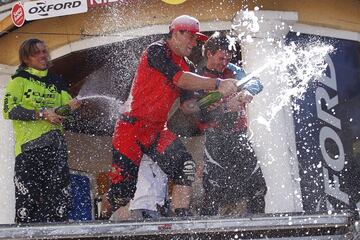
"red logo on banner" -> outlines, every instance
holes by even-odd
[[[89,7],[102,6],[114,3],[122,2],[122,0],[88,0],[88,5]]]
[[[21,2],[17,2],[19,3],[14,4],[11,11],[11,18],[15,26],[20,27],[24,24],[25,20],[25,15],[23,6],[22,6]]]

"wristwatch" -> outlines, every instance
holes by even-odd
[[[215,90],[218,90],[221,82],[221,79],[220,78],[216,78],[215,86]]]
[[[44,119],[45,118],[44,114],[46,109],[45,108],[41,108],[39,111],[39,119]]]

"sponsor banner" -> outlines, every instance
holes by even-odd
[[[332,44],[336,50],[327,56],[325,60],[328,66],[325,75],[321,81],[311,84],[308,89],[303,100],[295,100],[300,107],[300,111],[294,113],[297,149],[301,181],[303,207],[306,212],[353,209],[359,207],[360,197],[360,91],[360,42],[302,34],[298,36],[294,33],[288,33],[287,42],[294,42],[301,45],[316,40]]]
[[[106,5],[114,3],[123,2],[125,1],[123,0],[87,0],[89,8],[90,7],[94,7]]]
[[[21,3],[22,2],[18,2],[14,4],[11,10],[11,17],[12,21],[16,27],[21,27],[25,22],[25,16],[24,9]]]
[[[31,20],[41,19],[55,17],[75,14],[87,12],[88,9],[87,4],[87,0],[44,0],[40,1],[33,1],[24,3],[25,15],[26,20],[30,21]]]

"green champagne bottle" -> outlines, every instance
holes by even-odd
[[[214,103],[219,101],[222,97],[222,94],[220,92],[216,91],[211,91],[213,92],[210,92],[204,97],[197,101],[197,104],[200,109],[205,109]]]
[[[62,106],[61,106],[55,109],[55,113],[61,116],[69,116],[71,113],[71,108],[69,104],[67,104]]]

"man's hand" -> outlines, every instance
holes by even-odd
[[[72,111],[76,110],[77,109],[82,105],[82,101],[77,99],[78,98],[73,98],[75,99],[72,99],[69,103],[70,106]]]
[[[184,101],[180,106],[180,108],[183,112],[185,114],[192,114],[200,111],[200,107],[199,109],[197,102],[197,99],[191,99]]]
[[[240,91],[237,95],[237,98],[239,102],[247,104],[251,102],[253,98],[253,96],[250,92],[246,90],[244,90]]]
[[[225,111],[236,112],[239,110],[241,104],[238,100],[238,95],[237,93],[230,96],[224,100],[224,109]]]
[[[237,87],[236,84],[237,80],[233,79],[225,79],[220,82],[220,83],[218,91],[225,97],[230,95],[236,92],[237,91]]]
[[[44,120],[45,120],[53,124],[61,124],[62,122],[62,121],[66,118],[55,113],[55,108],[49,108],[51,109],[46,109],[44,112]]]
[[[227,111],[235,112],[238,111],[240,106],[244,104],[247,104],[251,102],[253,98],[253,95],[249,92],[246,90],[242,90],[242,91],[227,97],[224,101],[225,101],[224,106],[226,107]]]
[[[223,103],[222,99],[221,101],[216,102],[210,105],[207,109],[208,112],[210,112],[216,109],[223,104]]]

